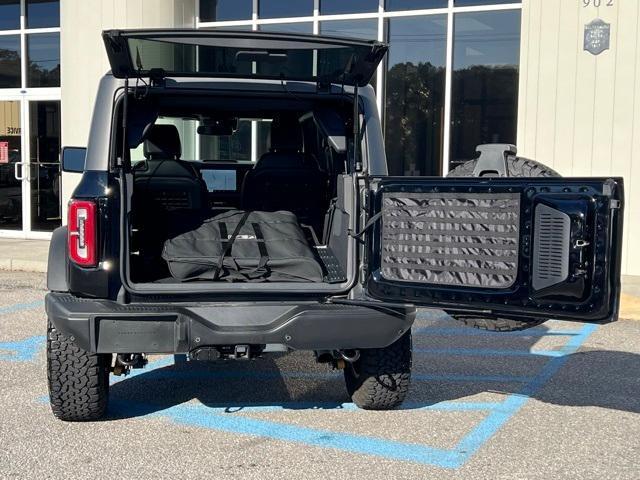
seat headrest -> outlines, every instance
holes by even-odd
[[[135,177],[140,179],[149,177],[160,178],[185,178],[198,179],[197,172],[192,165],[185,161],[180,160],[164,159],[155,158],[149,159],[144,162],[139,163],[134,167]]]
[[[305,156],[299,153],[280,154],[273,152],[269,152],[262,155],[258,160],[253,170],[275,170],[294,171],[309,168]]]
[[[150,159],[179,159],[181,156],[181,146],[179,134],[175,125],[156,124],[151,126],[145,136],[143,150],[145,158]]]
[[[302,152],[303,148],[303,144],[302,129],[296,117],[283,116],[272,121],[269,139],[270,145],[270,152],[277,153],[295,153]]]

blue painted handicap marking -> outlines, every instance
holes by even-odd
[[[327,409],[348,412],[358,409],[351,403],[325,405],[318,403],[293,402],[276,405],[227,404],[213,405],[186,403],[169,407],[158,412],[157,406],[113,399],[110,405],[110,414],[128,416],[135,415],[165,418],[180,424],[220,431],[263,437],[317,447],[337,449],[346,452],[377,456],[395,460],[412,462],[452,469],[460,468],[489,441],[553,376],[597,328],[595,325],[586,325],[578,330],[552,330],[551,335],[567,336],[568,340],[560,350],[504,351],[500,350],[466,349],[423,350],[422,354],[455,355],[500,356],[538,355],[547,360],[542,370],[531,377],[518,377],[506,375],[457,375],[445,374],[433,375],[417,374],[412,377],[419,381],[470,382],[498,381],[522,383],[516,393],[508,394],[503,402],[477,402],[449,401],[425,406],[408,402],[402,407],[407,409],[453,411],[487,411],[486,416],[450,450],[370,436],[328,430],[245,416],[242,412],[261,412],[288,409]],[[171,357],[164,357],[150,364],[154,370],[146,374],[154,378],[164,378],[188,376],[212,376],[226,378],[254,378],[271,379],[275,375],[299,379],[330,378],[336,374],[293,372],[252,372],[231,370],[219,372],[187,371],[177,372],[161,368],[171,366],[173,362]],[[465,328],[426,327],[417,330],[424,335],[429,335],[432,329],[437,334],[457,335],[471,332],[475,335],[494,335]],[[545,332],[539,329],[528,334],[543,337]],[[137,376],[146,372],[136,371]],[[527,332],[518,332],[517,337]]]
[[[204,405],[196,403],[185,403],[158,410],[159,406],[112,398],[109,410],[111,416],[136,416],[165,418],[177,423],[214,430],[269,438],[306,445],[454,469],[462,466],[488,442],[558,371],[596,329],[596,325],[586,325],[579,329],[539,328],[510,333],[485,332],[465,327],[453,327],[437,325],[414,328],[414,336],[481,336],[489,338],[527,337],[538,338],[555,336],[568,339],[558,350],[511,350],[483,348],[415,348],[414,353],[422,356],[533,357],[543,358],[547,361],[540,371],[533,376],[454,374],[443,372],[436,374],[413,374],[414,381],[465,382],[483,383],[490,382],[517,384],[519,388],[500,402],[480,402],[446,401],[431,405],[406,402],[402,408],[424,411],[468,412],[473,411],[486,412],[486,416],[471,429],[452,449],[448,449],[346,432],[333,431],[247,416],[242,413],[308,409],[329,409],[336,411],[352,412],[358,409],[352,403],[288,402],[271,405],[243,403],[237,404]],[[214,372],[191,370],[174,371],[165,367],[171,367],[174,363],[173,357],[165,356],[153,360],[146,370],[134,370],[129,378],[144,374],[147,379],[214,377],[224,379],[240,378],[244,379],[269,380],[281,377],[303,380],[338,379],[341,375],[335,372],[251,371],[226,370]],[[19,362],[33,361],[45,344],[46,336],[34,336],[22,340],[0,343],[0,361]],[[42,300],[0,307],[0,315],[8,315],[24,310],[39,308],[43,305]],[[112,378],[112,383],[119,383],[123,378]]]
[[[21,362],[33,360],[40,349],[44,347],[45,336],[34,336],[23,340],[8,342],[0,342],[0,361],[12,361]],[[41,308],[44,304],[43,299],[30,302],[20,303],[0,307],[0,315],[7,315],[26,310]]]
[[[318,429],[237,415],[218,413],[203,405],[185,404],[148,415],[152,417],[165,417],[182,424],[232,433],[237,433],[333,449],[362,454],[379,456],[391,459],[421,463],[430,463],[452,468],[459,466],[456,453],[424,445],[416,445],[372,437]],[[116,408],[124,408],[130,415],[132,406],[127,402],[114,401],[110,404]],[[139,404],[137,408],[145,408]]]
[[[35,358],[38,352],[44,347],[46,338],[45,336],[34,336],[23,340],[10,342],[0,342],[0,361],[24,362],[31,361]]]
[[[136,416],[165,418],[177,423],[214,430],[269,438],[306,445],[429,465],[452,469],[461,467],[507,423],[555,374],[597,328],[593,325],[586,325],[579,329],[553,329],[535,328],[519,332],[507,333],[486,332],[464,327],[453,327],[436,325],[413,329],[415,336],[481,336],[489,338],[527,337],[538,338],[555,336],[568,339],[558,350],[511,350],[484,348],[415,348],[414,353],[421,356],[536,357],[545,359],[546,363],[538,373],[532,376],[457,374],[442,372],[435,374],[413,374],[413,380],[419,382],[472,382],[480,384],[488,382],[516,384],[519,388],[500,402],[480,402],[446,401],[431,405],[406,402],[402,408],[423,411],[469,412],[474,411],[486,412],[486,416],[450,449],[362,435],[310,427],[242,415],[251,412],[272,412],[280,410],[327,409],[334,411],[352,412],[358,410],[352,403],[286,402],[275,405],[253,404],[248,403],[209,405],[185,403],[158,410],[159,406],[115,398],[110,401],[109,413],[113,416]],[[146,379],[155,380],[170,378],[198,379],[203,378],[272,380],[280,377],[303,380],[338,379],[341,375],[335,372],[255,371],[232,370],[211,371],[185,370],[175,371],[167,367],[174,365],[174,357],[166,356],[153,359],[146,370],[134,370],[128,378],[144,374]],[[46,336],[34,336],[22,340],[0,343],[0,361],[21,362],[32,361],[45,345]],[[0,316],[43,306],[42,300],[0,307]],[[119,383],[123,378],[112,377],[112,384]]]
[[[4,315],[9,314],[16,313],[20,311],[25,310],[35,309],[44,306],[44,300],[38,300],[30,302],[14,304],[8,306],[4,306],[0,307],[0,315]]]

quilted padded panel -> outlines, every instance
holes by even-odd
[[[517,279],[520,224],[520,198],[518,193],[394,193],[383,193],[382,239],[381,266],[383,277],[388,280],[471,287],[496,288],[509,288]]]

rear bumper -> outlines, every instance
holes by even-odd
[[[58,330],[71,337],[80,348],[93,353],[186,353],[198,347],[214,345],[252,345],[281,344],[293,349],[310,350],[323,350],[384,347],[392,343],[412,327],[416,312],[414,308],[395,310],[308,302],[295,304],[264,302],[223,304],[207,303],[120,304],[114,301],[79,298],[66,293],[49,293],[46,297],[46,311],[49,318]]]

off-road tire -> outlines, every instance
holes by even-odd
[[[508,172],[510,177],[560,177],[561,175],[554,170],[536,161],[524,158],[516,157],[507,157],[507,164]],[[470,160],[450,171],[447,176],[450,177],[474,177],[473,173],[476,167],[478,160]]]
[[[54,415],[61,420],[70,421],[93,421],[102,418],[105,414],[108,402],[109,386],[109,375],[111,363],[111,355],[106,354],[91,354],[79,348],[68,337],[57,330],[49,320],[48,324],[47,347],[47,368],[50,404]]]
[[[412,358],[412,347],[411,332],[409,331],[388,347],[372,349],[362,349],[358,360],[352,364],[347,364],[344,373],[347,390],[353,401],[360,408],[370,410],[388,410],[399,406],[404,400],[409,390]]]
[[[540,325],[548,319],[533,319],[526,321],[499,318],[497,319],[452,315],[455,319],[470,327],[488,331],[503,332],[507,332],[525,330]],[[510,157],[506,159],[509,176],[514,177],[561,177],[556,171],[536,161],[524,158],[516,157]],[[457,167],[448,174],[449,177],[472,177],[478,160],[471,160]]]

